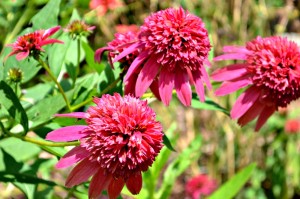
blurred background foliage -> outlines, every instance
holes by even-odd
[[[155,101],[151,103],[170,138],[176,152],[162,152],[158,160],[162,172],[155,185],[159,187],[162,183],[166,183],[162,176],[167,167],[175,160],[184,162],[190,159],[178,156],[185,150],[190,149],[196,153],[186,167],[182,166],[182,171],[177,170],[176,176],[170,177],[174,182],[167,192],[157,193],[170,198],[185,198],[185,183],[192,177],[200,173],[205,173],[217,180],[219,186],[236,174],[239,170],[255,161],[257,165],[250,179],[235,197],[240,199],[293,198],[300,198],[300,128],[295,125],[291,127],[288,121],[292,120],[300,124],[300,102],[294,102],[287,109],[283,109],[276,113],[259,132],[254,132],[251,124],[241,128],[224,113],[231,108],[238,95],[234,94],[227,97],[215,97],[212,91],[208,91],[206,96],[223,107],[226,111],[215,111],[207,104],[199,104],[195,102],[191,108],[184,107],[174,99],[168,108],[164,106],[159,102]],[[104,46],[113,39],[119,25],[142,25],[144,19],[152,12],[170,7],[177,7],[181,6],[204,20],[212,41],[214,55],[220,55],[223,45],[243,45],[248,41],[258,36],[284,35],[295,41],[300,41],[300,1],[296,0],[192,0],[188,1],[182,0],[149,0],[141,1],[127,0],[119,1],[123,5],[113,9],[108,9],[104,15],[98,15],[96,10],[91,10],[87,0],[60,0],[59,25],[66,28],[75,7],[80,15],[89,24],[97,26],[95,32],[87,38],[90,45],[93,50]],[[9,147],[24,145],[20,140],[0,140],[0,156],[3,161],[0,165],[0,169],[12,172],[15,179],[17,171],[27,174],[35,174],[35,179],[20,177],[25,182],[12,180],[9,175],[1,175],[0,181],[13,183],[0,184],[0,198],[25,198],[24,193],[30,198],[85,198],[84,193],[87,189],[87,184],[73,190],[65,190],[62,185],[68,171],[62,171],[52,170],[57,159],[34,145],[29,144],[30,151],[24,154],[21,147],[19,151],[11,153]],[[0,48],[3,53],[6,44],[14,42],[16,37],[25,29],[32,26],[31,19],[40,9],[44,7],[48,0],[0,0]],[[75,120],[56,119],[43,125],[38,124],[34,131],[37,135],[44,135],[52,129],[76,122]],[[80,76],[85,77],[88,73],[90,78],[83,78],[84,88],[92,90],[88,85],[95,85],[94,69],[89,68],[86,60],[82,60],[80,67]],[[29,82],[24,82],[20,87],[27,88],[45,81],[44,71],[40,70]],[[31,92],[27,89],[28,96],[50,89],[45,85]],[[111,72],[105,61],[101,64],[107,77]],[[227,63],[213,63],[209,72]],[[67,151],[63,147],[55,150],[59,157]],[[189,144],[201,139],[201,144],[188,148]],[[85,94],[84,99],[98,92],[97,89]],[[149,197],[149,193],[143,193],[137,198]],[[30,184],[30,180],[40,183],[38,190],[36,184]],[[147,186],[154,186],[149,182],[145,182]],[[171,169],[166,175],[172,175]],[[58,99],[57,104],[62,103]],[[22,105],[26,107],[26,101]]]

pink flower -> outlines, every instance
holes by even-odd
[[[197,175],[199,176],[194,177],[188,181],[185,187],[186,193],[189,198],[194,199],[200,199],[202,195],[203,196],[207,196],[209,195],[216,190],[217,186],[217,184],[215,180],[210,179],[207,175],[203,174]]]
[[[101,16],[105,15],[108,10],[113,10],[119,7],[123,6],[122,2],[121,2],[118,0],[91,0],[89,4],[90,9],[95,9],[97,11],[97,15],[100,16]]]
[[[289,119],[291,120],[287,120],[285,124],[285,132],[289,134],[295,134],[299,132],[300,130],[300,121],[295,119]]]
[[[214,58],[215,61],[228,60],[245,60],[245,62],[230,65],[216,71],[212,74],[212,78],[216,81],[223,81],[221,87],[216,91],[216,95],[226,95],[235,91],[241,88],[248,87],[238,98],[231,111],[231,118],[238,119],[238,123],[243,126],[258,117],[255,130],[258,131],[271,115],[280,107],[286,107],[290,102],[299,98],[300,96],[300,53],[299,48],[296,43],[289,41],[285,38],[276,36],[264,38],[259,37],[247,43],[245,47],[230,46],[226,46],[222,49],[226,54]]]
[[[153,93],[159,95],[164,104],[168,105],[172,97],[172,91],[175,87],[179,100],[185,105],[190,106],[192,95],[191,85],[195,85],[197,94],[199,95],[201,101],[204,101],[204,82],[209,88],[211,87],[208,76],[204,67],[204,63],[208,64],[208,53],[211,48],[207,32],[201,19],[185,11],[181,8],[178,10],[171,8],[157,12],[146,18],[139,34],[139,40],[126,48],[114,60],[114,62],[118,61],[138,50],[139,54],[134,60],[129,69],[123,81],[134,88],[135,96],[139,97],[143,95],[149,87]]]
[[[24,59],[29,56],[33,56],[35,58],[40,55],[41,52],[43,51],[42,46],[55,43],[63,43],[62,41],[55,39],[47,38],[49,37],[55,33],[60,29],[60,25],[46,30],[39,30],[32,33],[29,33],[22,36],[18,37],[16,42],[12,44],[8,44],[8,46],[12,47],[12,52],[7,56],[11,56],[15,54],[16,54],[16,60],[20,60]]]
[[[162,144],[162,127],[160,123],[156,121],[156,114],[151,108],[147,106],[147,102],[130,96],[122,97],[116,93],[112,96],[108,95],[104,95],[100,98],[94,98],[95,106],[89,108],[86,113],[77,112],[66,114],[59,114],[60,117],[68,117],[81,118],[85,119],[87,125],[79,125],[60,128],[49,133],[46,138],[53,141],[63,141],[80,140],[80,146],[75,147],[59,160],[56,166],[58,168],[64,168],[79,162],[73,169],[66,180],[66,186],[71,187],[86,181],[93,175],[89,189],[89,198],[98,198],[101,194],[102,190],[107,190],[108,194],[111,199],[117,197],[125,184],[132,194],[138,194],[142,186],[142,177],[141,172],[147,170],[152,164],[163,145]]]
[[[74,38],[82,36],[87,36],[97,27],[95,26],[90,26],[83,21],[81,20],[73,20],[72,22],[68,24],[64,31],[68,32],[71,37]]]

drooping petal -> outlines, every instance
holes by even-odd
[[[261,112],[261,113],[258,118],[255,129],[255,131],[259,131],[262,126],[264,125],[267,120],[276,110],[276,108],[275,107],[265,106],[265,107]]]
[[[87,158],[86,158],[83,160],[74,167],[68,176],[68,177],[66,180],[65,186],[68,187],[72,187],[86,181],[99,170],[99,163],[96,161],[91,161]]]
[[[174,85],[175,73],[171,72],[169,72],[167,68],[163,67],[160,73],[159,80],[159,93],[162,101],[165,105],[169,105],[169,103],[172,98],[172,91],[174,87]]]
[[[95,53],[94,58],[95,61],[100,63],[102,58],[102,56],[105,51],[109,51],[113,50],[112,47],[105,47],[97,49]]]
[[[228,53],[230,54],[226,54],[218,56],[213,59],[215,61],[230,60],[245,60],[247,59],[247,55],[242,53]]]
[[[252,86],[249,88],[239,96],[232,109],[230,115],[231,113],[231,117],[234,119],[238,118],[245,114],[249,109],[258,99],[260,95],[260,93],[259,89],[253,86]]]
[[[151,85],[150,84],[150,89],[155,96],[158,100],[162,100],[161,99],[159,92],[159,89],[158,78],[155,78]]]
[[[217,70],[211,75],[211,78],[215,81],[225,81],[232,80],[236,78],[238,78],[245,75],[248,72],[246,66],[247,68],[247,64],[233,64]]]
[[[119,195],[123,188],[125,183],[123,179],[121,178],[117,178],[119,179],[112,179],[108,187],[108,191],[109,199],[116,199]]]
[[[135,89],[136,96],[139,97],[143,95],[149,87],[153,81],[159,71],[160,65],[161,64],[157,63],[157,59],[155,55],[153,56],[151,56],[144,65],[139,75],[138,76]]]
[[[199,96],[200,101],[203,102],[205,101],[204,88],[204,86],[201,79],[201,71],[197,70],[196,70],[192,72],[192,77],[195,84],[196,91],[198,96]]]
[[[142,187],[142,177],[141,173],[139,173],[134,175],[133,175],[129,177],[130,178],[126,181],[126,185],[128,189],[131,193],[135,195],[139,193]]]
[[[99,169],[98,171],[93,177],[90,183],[89,191],[89,195],[88,193],[90,199],[95,199],[99,197],[104,189],[108,189],[107,188],[110,183],[112,179],[112,175],[108,173],[106,173],[103,169]]]
[[[56,165],[56,168],[63,168],[68,167],[74,164],[87,157],[89,154],[85,149],[80,146],[76,146],[78,147],[75,147],[67,153],[60,159]]]
[[[181,102],[186,106],[190,106],[191,102],[192,94],[191,88],[188,80],[188,76],[187,72],[181,72],[177,71],[175,75],[175,87],[177,94],[178,97]]]
[[[238,123],[242,126],[246,125],[248,123],[256,118],[261,112],[265,106],[266,105],[262,104],[258,99],[253,105],[254,106],[251,106],[247,112],[238,119]]]
[[[16,53],[16,59],[19,61],[24,59],[29,55],[29,51],[22,51],[24,52],[20,52]]]
[[[84,112],[73,112],[71,113],[57,114],[53,115],[56,117],[63,117],[74,118],[78,118],[82,119],[86,118],[86,113]]]
[[[46,139],[49,140],[58,142],[62,142],[69,141],[78,140],[86,135],[86,134],[82,132],[87,126],[83,125],[76,125],[72,126],[69,126],[60,128],[53,131],[47,134]]]
[[[125,84],[124,87],[124,94],[127,95],[131,94],[131,95],[135,96],[135,87],[138,76],[138,74],[133,74],[135,75],[131,75],[124,84]]]
[[[52,35],[56,32],[61,28],[60,26],[56,26],[51,28],[50,28],[46,30],[45,31],[43,35],[43,39],[44,39]]]
[[[144,44],[137,42],[135,42],[123,51],[112,61],[117,62],[121,59],[137,50],[144,45]]]
[[[135,59],[130,66],[124,78],[124,82],[126,82],[133,74],[146,59],[147,58],[148,58],[149,53],[148,51],[144,51],[140,53]]]
[[[226,95],[230,93],[235,92],[235,91],[245,87],[251,84],[253,82],[247,77],[241,77],[241,78],[231,81],[227,81],[223,82],[219,88],[215,91],[215,95],[220,96]]]
[[[210,82],[209,77],[206,71],[204,66],[201,66],[200,68],[202,77],[201,80],[202,78],[204,82],[209,90],[213,89],[212,88],[212,86]]]
[[[243,53],[245,54],[249,52],[246,48],[247,47],[241,46],[224,46],[223,48],[223,52],[228,53]]]

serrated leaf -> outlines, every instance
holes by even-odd
[[[33,25],[34,30],[43,29],[47,29],[56,26],[58,23],[58,17],[60,6],[61,0],[50,0],[36,15],[32,17],[31,21]]]
[[[226,199],[230,199],[234,197],[242,188],[249,179],[251,176],[253,172],[256,167],[256,163],[252,163],[242,170],[240,171],[230,179],[224,184],[207,199],[220,199],[218,198]]]
[[[0,102],[3,107],[7,110],[12,118],[17,122],[23,126],[25,134],[27,131],[28,133],[28,119],[27,115],[20,102],[18,98],[15,94],[11,87],[6,83],[4,81],[0,81]]]

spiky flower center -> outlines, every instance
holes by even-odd
[[[296,43],[289,41],[285,38],[277,37],[271,37],[267,38],[258,38],[247,43],[246,47],[250,52],[247,56],[248,70],[252,75],[252,80],[254,85],[262,89],[262,99],[273,102],[278,107],[285,107],[292,101],[300,97],[300,50]]]

